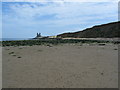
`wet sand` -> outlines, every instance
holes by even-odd
[[[67,44],[63,44],[65,45],[49,46],[27,46],[7,47],[3,47],[3,55],[2,53],[3,59],[3,88],[117,88],[118,86],[118,49],[117,45],[110,44],[104,45],[106,46],[94,45],[81,45],[77,44],[75,45]]]

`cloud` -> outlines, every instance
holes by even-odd
[[[2,38],[2,3],[0,1],[0,38]]]
[[[47,6],[42,5],[44,4],[38,3],[39,4],[33,3],[34,4],[30,3],[27,3],[22,5],[18,3],[17,4],[13,4],[10,6],[10,10],[11,9],[13,13],[15,13],[17,17],[22,18],[36,18],[38,16],[40,17],[46,15],[56,15],[55,17],[58,19],[74,18],[82,16],[82,18],[85,16],[99,15],[100,17],[102,14],[102,17],[104,12],[104,15],[110,15],[110,13],[116,12],[116,11],[118,7],[117,6],[116,7],[117,3],[105,3],[105,5],[104,5],[100,3],[95,4],[97,3],[66,3],[63,5],[59,4],[59,5],[55,3],[47,4]]]
[[[59,3],[68,2],[119,2],[119,0],[0,0],[3,2],[55,2]]]
[[[65,0],[60,2],[53,2],[53,0],[50,1],[52,2],[41,2],[43,3],[38,2],[34,2],[30,3],[31,2],[11,2],[13,3],[8,2],[4,2],[3,5],[3,22],[4,30],[3,34],[6,38],[7,36],[11,37],[15,37],[12,33],[17,33],[18,31],[20,35],[18,35],[16,36],[18,37],[25,35],[24,37],[30,37],[30,36],[39,31],[43,33],[45,35],[51,35],[66,31],[71,31],[81,30],[87,27],[88,27],[92,26],[96,24],[100,24],[109,22],[116,21],[117,19],[117,8],[118,10],[117,4],[118,6],[117,2],[79,2],[81,3],[75,2],[65,2]],[[27,36],[26,35],[22,33],[24,32],[25,33],[35,32],[32,34],[30,34]],[[11,35],[9,35],[5,32],[9,32],[11,31]],[[15,30],[16,29],[18,30]]]

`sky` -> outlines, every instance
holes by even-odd
[[[5,38],[33,38],[35,37],[37,32],[39,32],[44,36],[51,36],[56,35],[67,32],[71,32],[80,31],[93,26],[107,23],[114,22],[118,21],[118,2],[109,2],[111,1],[103,2],[70,2],[66,1],[66,2],[62,0],[63,1],[58,2],[54,1],[44,2],[11,2],[5,1],[7,2],[2,2],[2,10],[0,7],[0,9],[2,12],[2,37]]]

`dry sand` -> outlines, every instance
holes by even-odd
[[[2,89],[2,47],[0,47],[0,58],[1,56],[0,61],[0,89]]]
[[[67,44],[63,45],[59,45],[50,47],[48,46],[29,46],[9,47],[3,47],[3,88],[117,88],[118,86],[118,49],[117,45],[115,45],[109,44],[104,46],[94,45],[85,45],[81,46],[78,44],[74,45]]]

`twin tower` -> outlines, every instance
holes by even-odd
[[[41,33],[37,33],[37,36],[35,37],[41,37]]]

